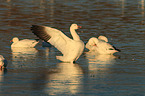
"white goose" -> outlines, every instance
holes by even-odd
[[[30,47],[35,47],[38,42],[39,42],[39,39],[32,40],[28,39],[19,40],[18,37],[15,37],[10,41],[14,43],[11,44],[11,47],[27,47],[32,48]]]
[[[0,57],[0,69],[2,69],[6,67],[7,65],[7,61],[1,54]]]
[[[94,37],[90,38],[86,45],[86,48],[90,50],[91,51],[93,51],[99,54],[113,54],[117,52],[120,52],[120,50],[115,48],[115,47],[108,43],[108,39],[104,36],[99,36],[98,38]]]
[[[45,41],[46,42],[48,42],[57,48],[63,55],[64,56],[56,56],[56,58],[64,62],[70,62],[72,63],[78,59],[82,53],[84,49],[84,44],[82,40],[80,40],[80,38],[78,34],[77,34],[75,30],[79,28],[79,27],[81,27],[76,24],[72,24],[70,27],[70,32],[73,38],[74,39],[71,39],[65,35],[65,34],[58,30],[54,28],[44,26],[32,25],[31,29],[33,33],[41,39]]]

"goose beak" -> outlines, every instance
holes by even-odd
[[[9,42],[14,42],[12,40]]]
[[[78,26],[78,28],[82,28],[82,26]]]

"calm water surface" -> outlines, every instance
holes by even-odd
[[[46,96],[56,95],[71,96],[69,95],[78,96],[145,96],[145,28],[145,0],[60,0],[0,0],[0,54],[4,56],[8,61],[7,70],[0,70],[0,96]],[[109,38],[109,42],[121,50],[121,52],[113,55],[115,56],[102,55],[98,55],[91,53],[90,54],[86,48],[83,53],[76,63],[77,64],[73,64],[63,63],[57,60],[55,56],[61,54],[58,50],[53,47],[42,47],[42,41],[34,48],[23,48],[11,49],[10,47],[11,43],[9,41],[14,37],[33,39],[37,38],[30,30],[31,24],[44,25],[54,27],[62,31],[71,38],[69,31],[69,27],[72,23],[76,23],[83,27],[77,31],[83,41],[87,42],[89,38],[93,37],[97,37],[100,35],[104,35]]]

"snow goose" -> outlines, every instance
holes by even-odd
[[[36,46],[36,45],[39,41],[39,39],[32,40],[28,39],[19,40],[18,37],[15,37],[10,41],[14,43],[11,44],[11,47],[27,47],[31,48]]]
[[[7,65],[7,61],[1,54],[0,57],[0,69],[2,69],[6,67]]]
[[[75,30],[79,28],[79,27],[81,27],[76,24],[72,24],[70,27],[70,32],[73,38],[74,39],[71,39],[65,35],[65,34],[58,30],[57,29],[45,26],[33,25],[32,25],[31,29],[33,33],[41,39],[45,41],[46,42],[48,42],[57,48],[63,55],[64,56],[57,56],[55,57],[61,61],[66,62],[70,62],[72,63],[78,59],[82,53],[84,49],[84,44],[82,40],[80,40],[80,38],[78,34],[77,34]]]
[[[120,52],[120,50],[115,48],[115,47],[108,43],[108,39],[104,36],[99,36],[98,38],[94,37],[90,38],[85,47],[91,51],[97,52],[99,54],[113,54],[117,52]]]

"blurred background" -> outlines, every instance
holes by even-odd
[[[8,61],[7,70],[0,70],[0,95],[4,96],[11,95],[33,95],[37,96],[58,95],[79,95],[116,96],[134,96],[132,95],[144,96],[145,92],[145,75],[144,77],[145,69],[145,4],[145,0],[60,0],[0,0],[0,54],[4,56]],[[36,39],[37,37],[31,32],[30,28],[32,24],[49,26],[58,29],[62,31],[71,38],[71,34],[69,32],[69,28],[72,23],[76,23],[83,27],[77,31],[80,37],[85,43],[92,37],[97,37],[100,35],[104,35],[109,39],[109,43],[113,44],[116,47],[122,51],[113,55],[115,56],[98,56],[98,55],[89,53],[87,49],[85,49],[82,55],[74,65],[62,63],[55,58],[56,55],[62,55],[59,51],[53,47],[42,47],[42,41],[34,48],[26,49],[11,49],[10,42],[13,37],[17,37],[20,39]]]

